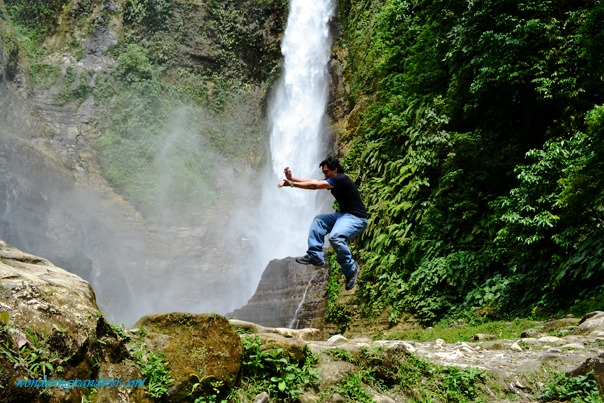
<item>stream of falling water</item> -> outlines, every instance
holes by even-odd
[[[298,318],[299,313],[300,313],[305,302],[308,291],[313,281],[316,276],[316,272],[311,278],[306,286],[306,287],[301,300],[297,307],[292,319],[289,324],[288,327],[293,329],[297,329],[300,322]]]
[[[270,125],[270,148],[271,162],[262,193],[262,205],[263,229],[260,254],[266,264],[270,259],[303,255],[307,247],[307,233],[312,219],[326,203],[328,194],[289,188],[277,189],[277,182],[284,177],[283,172],[285,166],[291,167],[294,177],[323,178],[318,164],[324,159],[328,144],[329,130],[325,114],[328,98],[329,78],[328,65],[331,48],[329,23],[334,13],[333,0],[291,0],[288,20],[282,44],[284,59],[283,75],[271,102],[269,111]]]

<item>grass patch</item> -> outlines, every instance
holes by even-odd
[[[420,326],[407,330],[382,335],[382,339],[393,340],[397,339],[404,340],[410,340],[422,342],[427,341],[432,341],[439,338],[448,343],[453,343],[459,341],[471,341],[476,334],[487,334],[494,335],[496,339],[509,339],[518,338],[523,331],[536,326],[542,322],[526,319],[516,319],[512,321],[499,321],[487,322],[476,325],[460,324],[438,324],[432,327],[425,328]]]

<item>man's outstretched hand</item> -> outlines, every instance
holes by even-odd
[[[285,167],[284,170],[284,172],[286,179],[284,179],[282,183],[278,183],[278,188],[280,188],[286,186],[291,186],[292,180],[292,175],[290,167]]]
[[[282,183],[279,183],[277,184],[278,188],[286,187],[290,187],[291,186],[291,182],[286,179],[284,179]]]

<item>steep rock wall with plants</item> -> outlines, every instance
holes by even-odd
[[[240,175],[250,175],[263,159],[267,135],[263,116],[270,86],[279,73],[280,39],[285,23],[287,2],[282,0],[256,2],[165,0],[71,0],[36,1],[9,0],[1,2],[5,67],[2,74],[9,80],[18,73],[27,89],[21,94],[34,110],[31,114],[42,118],[45,128],[35,131],[41,143],[47,141],[80,180],[99,186],[103,176],[149,219],[162,207],[159,192],[181,195],[169,207],[168,217],[175,220],[188,218],[197,199],[210,206],[223,190],[200,174],[214,165],[238,162]],[[158,180],[166,171],[183,179],[170,188],[162,188]],[[155,162],[161,157],[176,157],[166,166],[159,166]],[[26,64],[14,64],[17,54]],[[178,140],[182,147],[166,146]]]
[[[345,75],[350,86],[351,108],[338,127],[341,149],[346,151],[345,166],[358,179],[370,213],[369,226],[356,247],[363,264],[357,298],[367,316],[387,313],[392,324],[408,313],[427,323],[450,319],[477,321],[511,315],[547,315],[562,312],[585,312],[603,304],[604,254],[604,195],[602,186],[604,115],[602,24],[604,8],[598,1],[524,3],[494,0],[464,1],[342,0],[338,2],[343,32],[340,46],[348,51]]]

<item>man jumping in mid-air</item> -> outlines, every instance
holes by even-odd
[[[325,236],[329,233],[329,240],[336,253],[337,260],[341,267],[341,271],[346,279],[345,289],[350,291],[355,285],[360,269],[359,265],[355,262],[347,243],[363,232],[367,225],[367,211],[354,182],[346,175],[338,160],[334,157],[329,157],[319,164],[325,177],[324,180],[293,178],[290,167],[284,168],[285,178],[282,183],[277,184],[279,188],[286,187],[293,187],[310,190],[329,189],[338,203],[340,211],[332,214],[321,214],[316,216],[311,225],[308,238],[308,249],[305,256],[296,258],[297,263],[324,266],[324,255],[323,248]]]

